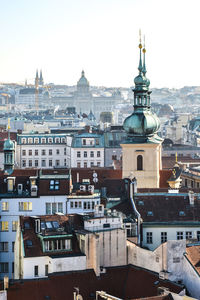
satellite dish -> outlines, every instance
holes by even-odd
[[[94,177],[93,180],[93,182],[97,183],[98,182],[98,178],[96,177]]]
[[[94,179],[96,176],[97,178],[97,173],[95,171],[93,174]]]

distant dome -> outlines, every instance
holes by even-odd
[[[129,135],[136,136],[148,136],[152,135],[157,132],[160,126],[160,122],[157,116],[150,111],[143,111],[135,113],[134,113],[125,119],[123,126],[125,130]]]
[[[7,139],[4,143],[4,150],[14,150],[14,143],[9,139]]]
[[[86,86],[84,85],[89,85],[89,83],[85,76],[84,70],[83,72],[82,70],[81,77],[78,82],[77,84],[78,86],[82,85]]]

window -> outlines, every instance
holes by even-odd
[[[103,223],[103,228],[110,228],[110,223],[105,223],[104,225]]]
[[[26,240],[26,246],[29,248],[33,246],[33,244],[32,240],[28,240],[30,239]]]
[[[117,155],[112,155],[112,160],[117,160]]]
[[[90,165],[92,167],[94,167],[94,162],[91,162]]]
[[[79,151],[77,151],[77,157],[80,158],[81,156],[81,152]]]
[[[64,159],[64,166],[67,166],[67,161],[68,160]]]
[[[52,203],[46,203],[46,215],[51,215],[56,213],[57,212],[63,213],[63,203],[61,202],[54,202]]]
[[[96,139],[96,145],[99,145],[99,139]]]
[[[22,160],[22,167],[26,167],[26,160]]]
[[[38,160],[35,160],[35,167],[38,167]]]
[[[35,265],[34,268],[34,276],[37,277],[39,276],[39,269],[38,265]]]
[[[46,150],[44,149],[42,149],[42,155],[46,155]]]
[[[53,143],[53,139],[52,138],[48,138],[48,143],[52,144]]]
[[[48,265],[45,265],[45,276],[48,276]]]
[[[18,221],[12,221],[12,231],[17,231]]]
[[[97,157],[100,157],[101,156],[101,152],[99,151],[97,151]]]
[[[50,180],[50,190],[59,190],[59,180]]]
[[[153,233],[151,232],[147,232],[146,235],[146,243],[148,244],[152,244],[153,242]]]
[[[8,231],[9,230],[9,226],[8,221],[1,221],[0,224],[0,230],[3,231]]]
[[[30,229],[30,223],[28,222],[24,222],[24,228],[26,229]]]
[[[87,162],[84,162],[84,168],[87,168]]]
[[[86,139],[83,139],[83,145],[86,145]]]
[[[49,149],[49,155],[52,155],[52,149]]]
[[[35,150],[35,156],[38,156],[38,150]]]
[[[87,158],[87,151],[84,151],[84,157]]]
[[[12,252],[14,252],[15,248],[15,242],[12,242]]]
[[[0,242],[0,252],[8,252],[8,242]]]
[[[46,138],[42,138],[41,141],[42,144],[45,144],[46,142]]]
[[[26,144],[26,138],[22,138],[22,144]]]
[[[44,241],[45,251],[54,251],[67,250],[71,250],[71,240],[65,239],[67,240],[61,239],[56,239],[54,240],[48,240]]]
[[[161,232],[161,243],[163,243],[167,242],[167,232]]]
[[[29,150],[29,156],[32,156],[32,150]]]
[[[142,155],[138,155],[137,158],[137,170],[143,170],[143,159]]]
[[[8,262],[4,262],[0,263],[0,273],[8,273],[9,266]]]
[[[14,262],[12,262],[12,272],[14,275]]]
[[[97,162],[97,167],[100,167],[101,166],[101,162]]]
[[[29,167],[32,167],[32,160],[29,160]]]
[[[22,156],[25,156],[26,154],[26,150],[22,150]]]
[[[64,155],[66,155],[67,154],[66,149],[65,147],[64,149]]]
[[[182,240],[183,238],[183,232],[177,232],[177,240]]]
[[[39,144],[39,138],[35,138],[34,140],[35,144]]]
[[[60,160],[56,160],[56,167],[59,167],[60,165]]]
[[[42,160],[42,165],[41,163],[42,167],[46,167],[46,160]]]
[[[81,168],[81,163],[79,162],[77,162],[77,168]]]
[[[200,241],[200,231],[197,231],[197,240]]]
[[[60,138],[56,138],[55,141],[55,143],[60,143]]]
[[[19,211],[32,211],[32,202],[19,202]]]
[[[180,257],[173,257],[173,263],[179,263],[180,261]]]
[[[192,232],[190,231],[186,231],[185,235],[186,233],[186,239],[192,239]]]
[[[9,203],[7,202],[2,202],[2,211],[8,211],[9,209]]]
[[[52,160],[49,160],[49,167],[52,167]]]
[[[33,138],[28,138],[28,143],[31,144],[33,143]]]
[[[56,149],[56,154],[59,155],[60,154],[60,150],[58,149]]]
[[[194,186],[194,182],[195,181],[191,180],[191,185],[192,189]]]
[[[61,142],[64,143],[66,142],[66,139],[65,138],[61,138]]]
[[[187,179],[185,179],[185,187],[187,187],[188,183]]]
[[[90,151],[90,157],[94,157],[94,151]]]

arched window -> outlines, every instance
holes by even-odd
[[[142,155],[138,155],[137,158],[137,170],[143,170],[143,159]]]

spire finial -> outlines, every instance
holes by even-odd
[[[7,129],[10,130],[10,118],[8,118],[8,122]]]
[[[140,56],[138,70],[139,70],[139,74],[141,74],[142,70],[142,62],[141,51],[142,47],[141,38],[141,28],[139,31],[139,42]]]
[[[144,38],[143,51],[142,49],[143,53],[143,75],[145,76],[147,71],[146,70],[145,57],[146,50],[145,45],[145,36],[144,34]]]

